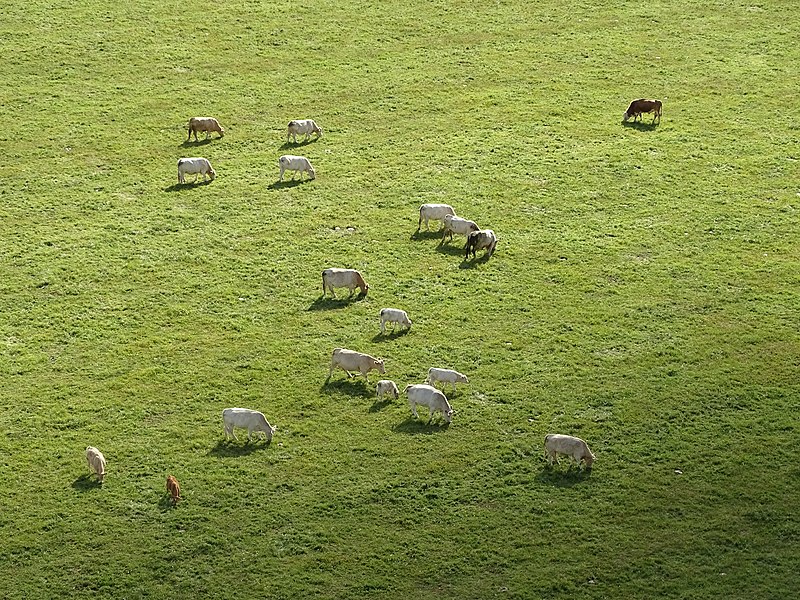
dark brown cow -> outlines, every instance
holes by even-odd
[[[486,249],[485,255],[487,259],[491,257],[495,249],[497,242],[497,238],[491,229],[485,229],[472,232],[468,234],[467,241],[465,247],[465,260],[467,260],[471,253],[473,258],[475,258],[477,250]]]
[[[638,99],[631,102],[627,110],[623,116],[623,122],[627,122],[632,116],[635,123],[637,117],[641,122],[643,113],[654,113],[653,120],[652,122],[655,122],[656,118],[660,121],[662,110],[662,103],[660,100]]]

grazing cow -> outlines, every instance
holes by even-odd
[[[399,391],[396,385],[393,381],[389,380],[381,380],[377,382],[376,391],[376,395],[379,401],[383,399],[384,395],[389,394],[396,400],[399,396]]]
[[[583,460],[587,469],[591,469],[596,456],[591,452],[586,442],[579,438],[567,435],[557,434],[549,434],[545,436],[545,451],[549,464],[552,464],[554,460],[558,463],[558,454],[570,456],[579,467]]]
[[[252,432],[255,431],[264,433],[268,442],[272,440],[273,435],[277,428],[270,425],[263,414],[257,411],[244,408],[225,408],[222,413],[226,438],[227,440],[231,436],[238,441],[234,431],[234,427],[245,428],[248,430],[248,441],[250,441]]]
[[[406,329],[411,329],[412,323],[406,312],[400,309],[390,308],[383,308],[380,312],[380,322],[381,334],[385,333],[385,323],[393,323],[393,329],[398,325]]]
[[[486,250],[485,254],[486,258],[490,258],[494,251],[498,240],[492,229],[486,229],[469,233],[467,237],[467,242],[465,246],[465,260],[467,260],[471,254],[474,259],[477,251],[482,249]]]
[[[352,296],[356,287],[360,288],[360,293],[365,296],[370,288],[359,271],[352,269],[329,268],[322,271],[323,293],[323,298],[328,290],[335,299],[334,288],[339,288],[346,287],[351,291],[349,297],[353,297]]]
[[[444,223],[442,241],[443,244],[448,233],[451,241],[454,233],[467,236],[469,233],[480,230],[479,229],[478,225],[473,221],[462,218],[455,215],[446,215],[444,218]]]
[[[640,122],[641,122],[643,113],[654,113],[653,120],[653,124],[657,118],[660,124],[662,109],[662,102],[658,100],[638,99],[631,102],[627,110],[623,116],[623,122],[627,122],[632,116],[635,123],[638,116]]]
[[[191,158],[181,158],[178,162],[178,183],[185,184],[185,174],[195,174],[194,182],[196,182],[199,174],[203,174],[203,181],[205,181],[207,174],[212,182],[215,178],[216,174],[210,163],[206,158],[196,157]]]
[[[437,382],[441,382],[445,384],[452,383],[454,392],[456,389],[456,383],[469,383],[467,376],[456,371],[447,369],[431,368],[428,371],[425,383],[433,386]]]
[[[102,453],[97,448],[89,446],[86,449],[85,453],[90,471],[97,475],[99,481],[103,483],[106,472],[106,461]]]
[[[181,500],[180,491],[180,486],[177,480],[173,475],[168,475],[166,482],[166,488],[169,493],[171,497],[172,505],[175,506],[180,498]]]
[[[454,209],[449,204],[433,203],[428,203],[420,206],[419,211],[419,220],[417,232],[420,231],[422,222],[424,221],[426,226],[426,231],[429,231],[429,220],[438,221],[443,221],[446,215],[455,215]]]
[[[280,181],[283,181],[283,175],[286,170],[292,171],[292,179],[293,181],[295,176],[299,171],[301,180],[304,172],[307,174],[310,180],[315,180],[315,171],[308,158],[300,156],[288,155],[283,155],[279,158],[280,176]]]
[[[359,372],[368,382],[368,374],[372,369],[376,370],[381,374],[385,374],[384,363],[383,359],[377,359],[369,355],[346,349],[340,348],[336,348],[333,352],[328,376],[326,382],[330,379],[335,368],[339,368],[345,371],[349,377],[354,377],[353,372]]]
[[[308,141],[312,133],[316,135],[316,139],[322,138],[323,133],[320,127],[319,128],[313,119],[301,119],[299,120],[293,120],[288,123],[287,142],[288,143],[291,136],[296,144],[297,142],[297,134],[305,134],[304,141]]]
[[[423,405],[429,407],[429,423],[432,419],[435,412],[441,412],[445,421],[450,424],[454,413],[444,393],[434,387],[425,384],[407,385],[403,392],[407,393],[410,407],[415,418],[419,418],[416,409],[417,404]]]
[[[209,138],[211,132],[218,132],[220,138],[224,136],[224,130],[216,119],[211,117],[194,117],[190,119],[188,126],[188,131],[189,135],[186,141],[190,141],[193,133],[196,141],[198,141],[197,132],[205,132],[206,134],[205,140]]]

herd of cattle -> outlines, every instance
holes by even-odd
[[[452,206],[440,203],[428,203],[419,207],[418,233],[424,221],[427,232],[431,221],[441,222],[441,243],[457,234],[466,236],[465,259],[476,255],[477,250],[485,250],[486,259],[491,258],[497,244],[497,237],[491,229],[482,229],[473,221],[457,216]],[[418,419],[417,404],[429,409],[429,423],[437,411],[448,425],[455,413],[444,392],[435,386],[441,382],[443,389],[449,382],[455,391],[457,383],[470,383],[467,376],[454,370],[431,367],[423,384],[409,384],[404,389],[413,416]],[[225,408],[222,413],[225,437],[237,440],[234,428],[247,429],[249,442],[256,431],[260,439],[271,441],[276,430],[261,412],[244,408]],[[584,440],[573,436],[558,434],[546,434],[544,444],[546,457],[549,463],[558,462],[558,455],[568,456],[580,467],[582,463],[590,470],[595,457]],[[326,383],[331,379],[335,369],[342,369],[350,378],[360,373],[368,382],[368,373],[373,370],[385,375],[384,360],[344,348],[335,348],[333,353]],[[347,288],[352,296],[357,287],[364,296],[370,289],[361,273],[353,269],[329,268],[322,272],[323,298],[329,292],[335,298],[334,288]],[[213,181],[217,175],[209,160],[200,156],[178,159],[178,182],[184,184],[186,174],[195,174],[195,182],[200,175]],[[623,121],[642,119],[642,114],[653,113],[652,123],[661,122],[662,102],[658,100],[638,99],[631,102],[623,117]],[[283,154],[278,161],[280,172],[279,180],[283,181],[284,171],[292,171],[292,180],[298,173],[306,173],[311,181],[316,178],[316,172],[307,157]],[[292,140],[297,143],[297,135],[304,135],[303,141],[309,141],[312,134],[318,140],[324,133],[313,119],[290,120],[287,129],[287,144]],[[222,139],[225,130],[214,117],[192,117],[188,123],[189,142],[193,134],[196,142],[198,132],[205,132],[207,140],[215,131]],[[384,307],[380,312],[380,330],[385,335],[387,322],[408,331],[413,324],[405,310]],[[90,471],[103,483],[106,473],[106,459],[96,447],[88,446],[85,452]],[[397,399],[400,393],[396,383],[383,378],[376,384],[376,396],[380,402],[387,396]],[[181,497],[179,484],[175,476],[169,475],[166,482],[166,488],[174,507]]]

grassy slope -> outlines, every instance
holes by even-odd
[[[796,416],[798,385],[797,123],[792,107],[799,57],[788,26],[800,16],[793,3],[541,4],[483,2],[417,4],[322,2],[295,8],[232,1],[217,6],[134,2],[110,10],[100,3],[5,6],[0,36],[4,114],[0,176],[0,314],[2,465],[0,472],[0,590],[10,597],[70,595],[161,596],[177,591],[205,596],[333,597],[776,597],[796,594],[798,461]],[[449,430],[414,423],[403,402],[375,404],[369,388],[337,376],[323,387],[330,349],[340,345],[382,355],[399,386],[420,380],[429,365],[452,365],[473,381],[452,399],[458,415]],[[411,237],[419,203],[443,200],[500,234],[498,253],[489,263],[463,264],[456,244],[438,250],[434,236]],[[297,151],[310,157],[320,176],[314,184],[274,187],[287,119],[317,117],[327,135]],[[280,431],[269,449],[222,444],[220,410],[233,405],[261,408]],[[599,460],[591,477],[544,468],[540,440],[550,430],[588,439]],[[334,265],[360,267],[373,288],[366,299],[348,305],[319,301],[321,268]],[[175,187],[175,159],[189,154],[209,157],[220,175],[211,186]],[[640,95],[665,99],[664,121],[658,128],[621,126],[625,103]],[[217,115],[229,133],[223,141],[182,146],[189,115]],[[410,336],[377,338],[377,311],[387,304],[406,308],[416,323]],[[86,483],[82,449],[91,443],[109,459],[109,477],[102,489]],[[186,500],[175,511],[165,505],[163,481],[168,472],[180,479]]]

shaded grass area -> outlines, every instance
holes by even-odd
[[[796,94],[798,51],[789,34],[798,9],[786,3],[568,4],[320,2],[300,7],[245,3],[169,5],[137,1],[112,8],[90,2],[6,6],[0,32],[5,97],[0,174],[0,379],[3,464],[0,470],[0,587],[7,596],[194,596],[490,598],[494,597],[749,598],[796,596],[798,458],[796,412],[798,393],[797,123],[785,99]],[[373,383],[336,374],[324,385],[332,348],[347,347],[386,358],[387,376],[403,386],[422,381],[429,366],[457,368],[471,378],[450,398],[457,413],[451,426],[412,418],[404,400],[377,402]],[[463,261],[463,240],[442,244],[436,232],[414,232],[422,202],[447,202],[501,238],[493,258]],[[220,411],[229,405],[260,409],[278,429],[273,442],[223,442]],[[545,465],[541,442],[548,431],[579,435],[599,457],[592,472]],[[321,298],[320,272],[331,266],[359,268],[372,288],[366,297]],[[176,185],[178,157],[207,156],[219,175],[213,183]],[[665,101],[661,124],[619,122],[630,99],[645,96]],[[317,181],[278,181],[277,156],[304,153],[315,164]],[[185,142],[189,116],[216,116],[227,131],[225,138]],[[379,335],[379,310],[386,305],[406,309],[415,324],[409,333]],[[285,123],[315,117],[326,133],[318,142],[286,144]],[[89,444],[104,451],[110,472],[102,486],[89,477],[82,451]],[[183,500],[173,509],[163,487],[167,473],[181,481]]]

